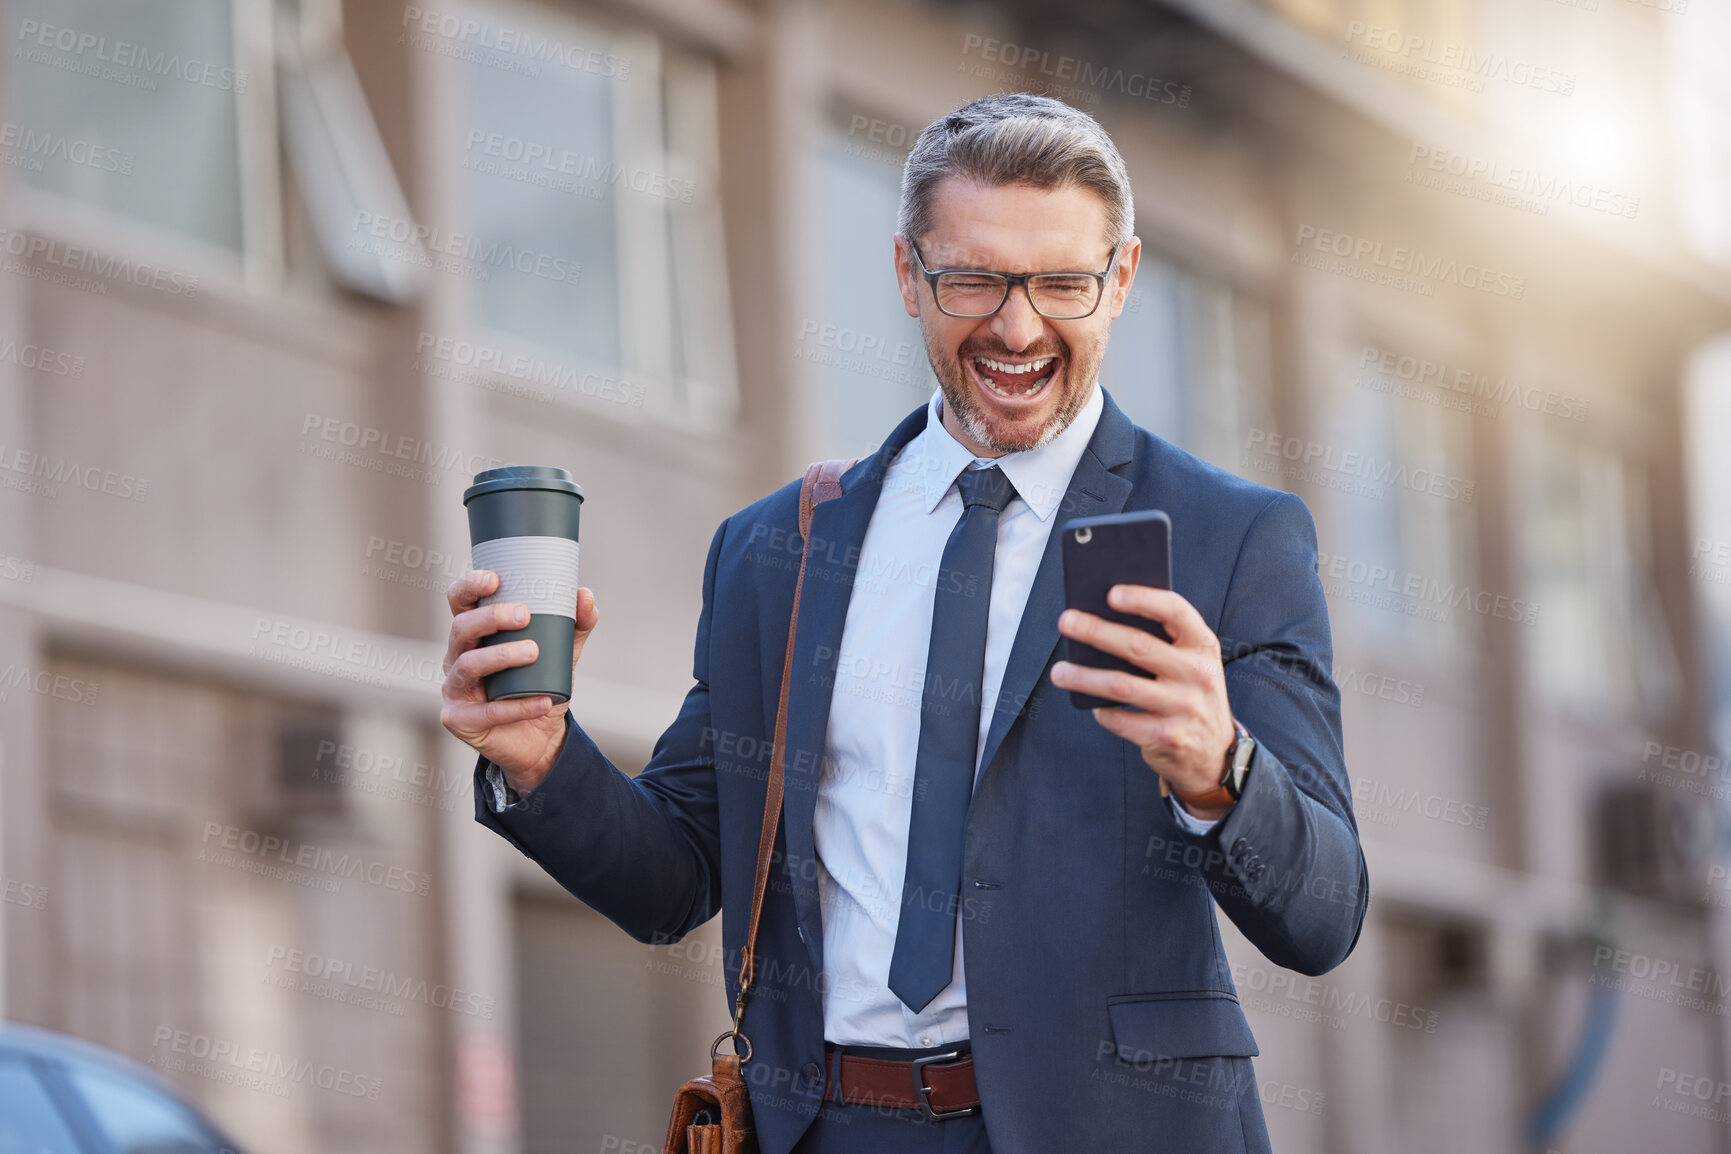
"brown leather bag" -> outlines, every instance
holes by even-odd
[[[751,1057],[751,1044],[740,1028],[754,976],[755,943],[784,796],[787,717],[800,600],[810,547],[814,506],[842,494],[839,478],[856,460],[831,460],[810,464],[802,483],[799,507],[799,528],[804,545],[794,592],[773,743],[773,751],[755,870],[754,887],[746,938],[741,957],[740,985],[732,1027],[717,1037],[711,1046],[712,1073],[687,1081],[676,1093],[663,1154],[757,1154],[758,1148],[747,1087],[740,1065]],[[718,1052],[723,1039],[733,1039],[734,1053],[725,1055]]]

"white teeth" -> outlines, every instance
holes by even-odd
[[[1024,373],[1038,371],[1056,358],[1049,356],[1019,364],[1007,363],[984,357],[974,357],[978,363],[999,372],[1019,375]]]
[[[977,367],[984,367],[1002,373],[1020,376],[1045,369],[1055,361],[1055,356],[1048,356],[1019,364],[998,361],[991,358],[976,356],[974,360]],[[1017,396],[1030,396],[1040,391],[1051,377],[1050,372],[1040,377],[1024,389],[1014,391],[998,384],[982,372],[976,372],[980,379],[995,393],[1006,398]]]

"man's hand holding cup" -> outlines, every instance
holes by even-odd
[[[441,722],[446,729],[501,768],[508,784],[521,795],[530,792],[544,780],[562,749],[568,703],[544,695],[488,701],[483,678],[504,669],[527,665],[535,661],[540,649],[531,638],[484,646],[482,639],[495,633],[520,629],[529,623],[529,607],[519,603],[502,602],[482,606],[478,601],[498,589],[499,575],[488,570],[472,570],[452,584],[446,594],[453,618],[443,670]],[[593,591],[583,586],[576,593],[573,667],[598,619]]]

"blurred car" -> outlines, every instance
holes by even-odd
[[[13,1023],[0,1023],[0,1154],[240,1154],[239,1148],[152,1072],[116,1053],[66,1035]]]

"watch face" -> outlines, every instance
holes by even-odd
[[[1244,781],[1250,761],[1254,754],[1256,742],[1241,727],[1238,731],[1238,737],[1231,751],[1231,765],[1224,784],[1235,800],[1241,796]]]

